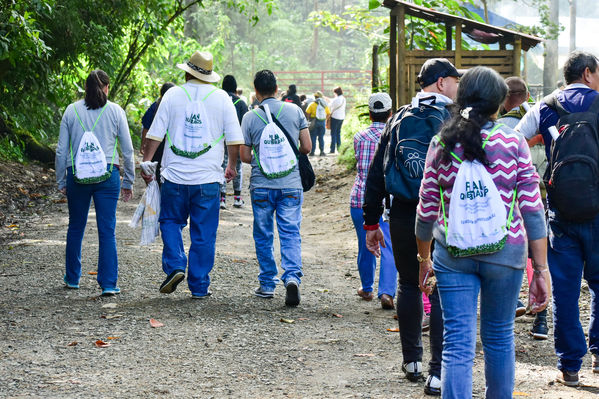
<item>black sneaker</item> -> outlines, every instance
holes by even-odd
[[[579,385],[579,381],[578,372],[576,371],[571,371],[563,370],[558,374],[557,381],[567,386],[574,387]]]
[[[184,271],[177,270],[168,275],[168,276],[161,285],[159,291],[163,293],[169,294],[175,291],[177,286],[185,277]]]
[[[402,364],[402,370],[405,374],[407,379],[412,382],[419,382],[422,378],[422,362],[409,362]]]
[[[298,306],[300,302],[300,294],[299,287],[297,282],[293,280],[287,282],[286,287],[286,292],[285,305],[292,307]]]
[[[440,396],[441,394],[441,381],[439,377],[433,375],[429,375],[427,379],[425,384],[424,389],[425,394],[433,396]]]
[[[526,312],[526,307],[523,302],[522,302],[519,300],[518,299],[515,313],[515,317],[519,317],[523,316]]]
[[[534,339],[539,340],[546,340],[548,337],[548,328],[546,319],[547,313],[546,309],[536,314],[531,333]]]

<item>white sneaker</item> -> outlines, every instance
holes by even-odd
[[[431,375],[429,375],[425,384],[424,390],[425,394],[435,396],[440,396],[441,392],[441,382],[439,378],[435,376]]]
[[[222,199],[221,197],[220,205],[220,209],[226,209],[226,201],[224,197]]]
[[[237,208],[240,208],[244,206],[244,202],[241,196],[236,196],[234,200],[234,202],[233,206]]]
[[[407,363],[402,364],[402,371],[406,374],[406,378],[410,381],[415,382],[419,381],[422,377],[422,363],[420,362],[411,362]]]

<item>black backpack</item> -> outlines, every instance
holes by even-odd
[[[583,222],[593,219],[599,212],[599,137],[598,133],[599,113],[599,94],[594,100],[588,111],[582,112],[570,113],[564,109],[555,95],[549,95],[542,101],[558,113],[559,120],[556,126],[559,133],[558,138],[551,143],[548,166],[543,179],[545,183],[550,203],[566,221]]]
[[[386,191],[403,202],[417,202],[419,197],[419,191],[424,171],[426,156],[431,139],[438,133],[443,122],[450,117],[448,110],[442,105],[426,104],[422,103],[416,107],[406,105],[400,109],[390,122],[390,135],[389,142],[384,154],[384,174]]]

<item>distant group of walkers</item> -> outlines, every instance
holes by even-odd
[[[578,301],[582,276],[587,280],[592,297],[589,343],[593,372],[599,373],[599,259],[597,255],[599,219],[599,95],[599,60],[591,54],[573,51],[563,68],[566,85],[530,108],[525,84],[518,76],[505,79],[488,67],[476,67],[460,72],[449,60],[437,58],[425,61],[417,78],[422,91],[394,113],[392,99],[385,93],[373,93],[367,102],[371,124],[353,137],[358,172],[350,195],[350,212],[358,240],[359,297],[373,300],[377,256],[381,258],[378,294],[383,309],[396,308],[403,359],[400,367],[410,382],[423,380],[422,327],[430,328],[430,359],[424,393],[459,399],[472,397],[472,369],[475,356],[478,312],[484,357],[487,398],[511,398],[515,381],[514,317],[523,308],[537,315],[531,331],[535,339],[547,338],[546,309],[553,291],[553,323],[560,382],[575,387],[588,344],[579,317]],[[273,299],[279,278],[274,253],[274,220],[279,234],[286,306],[299,306],[302,269],[300,225],[305,184],[299,165],[313,150],[330,114],[335,141],[345,115],[345,100],[340,87],[331,103],[324,103],[321,92],[304,108],[294,86],[280,99],[275,74],[265,69],[254,75],[255,106],[248,107],[238,94],[234,77],[224,77],[222,90],[212,85],[220,80],[209,52],[195,52],[187,62],[176,66],[185,72],[185,84],[164,88],[151,114],[144,116],[143,162],[160,161],[161,205],[159,220],[163,243],[161,293],[171,294],[186,277],[193,299],[210,297],[210,272],[214,264],[222,185],[240,175],[238,160],[251,165],[250,188],[256,256],[259,264],[258,286],[253,295]],[[119,188],[124,201],[131,199],[134,176],[133,149],[124,111],[108,100],[109,78],[97,69],[87,77],[85,98],[68,106],[63,116],[56,158],[57,188],[67,195],[69,214],[64,282],[67,288],[79,288],[82,240],[92,197],[95,205],[99,237],[98,282],[104,295],[119,294],[115,228]],[[525,269],[529,285],[528,307],[518,301]],[[182,231],[189,219],[191,244],[187,255],[183,244]],[[236,203],[241,205],[241,180],[234,186]],[[146,184],[158,178],[141,172]],[[115,150],[120,141],[122,162]],[[341,103],[344,114],[334,114]],[[540,168],[545,170],[540,190]]]

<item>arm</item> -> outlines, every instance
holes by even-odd
[[[240,146],[240,150],[239,152],[241,161],[248,164],[251,164],[252,158],[251,147],[244,144]]]
[[[142,127],[141,138],[141,143],[140,152],[143,156],[144,150],[146,135],[148,131],[148,129],[144,127],[143,129]]]
[[[304,128],[300,130],[299,139],[299,144],[298,149],[300,153],[305,154],[311,153],[310,152],[312,148],[312,144],[309,131],[307,128]]]
[[[64,112],[61,122],[58,143],[56,150],[55,161],[55,168],[58,190],[65,194],[66,194],[66,177],[67,159],[69,155],[69,129],[67,117],[70,105]]]
[[[516,126],[514,130],[521,133],[525,138],[529,140],[538,134],[540,122],[540,101],[528,111]]]
[[[240,144],[232,144],[227,146],[228,156],[228,162],[225,171],[225,178],[228,183],[237,176],[236,166],[240,151]]]
[[[143,155],[143,162],[150,161],[154,155],[161,142],[155,139],[148,137],[149,138],[145,141]],[[140,174],[144,181],[148,184],[153,180],[155,176],[154,174],[150,175],[145,174],[141,170]]]
[[[125,203],[132,197],[132,187],[135,177],[135,168],[134,151],[125,112],[122,108],[118,107],[120,115],[118,134],[118,140],[120,145],[123,158],[123,177],[121,195],[121,197]],[[117,144],[115,141],[115,147]]]

